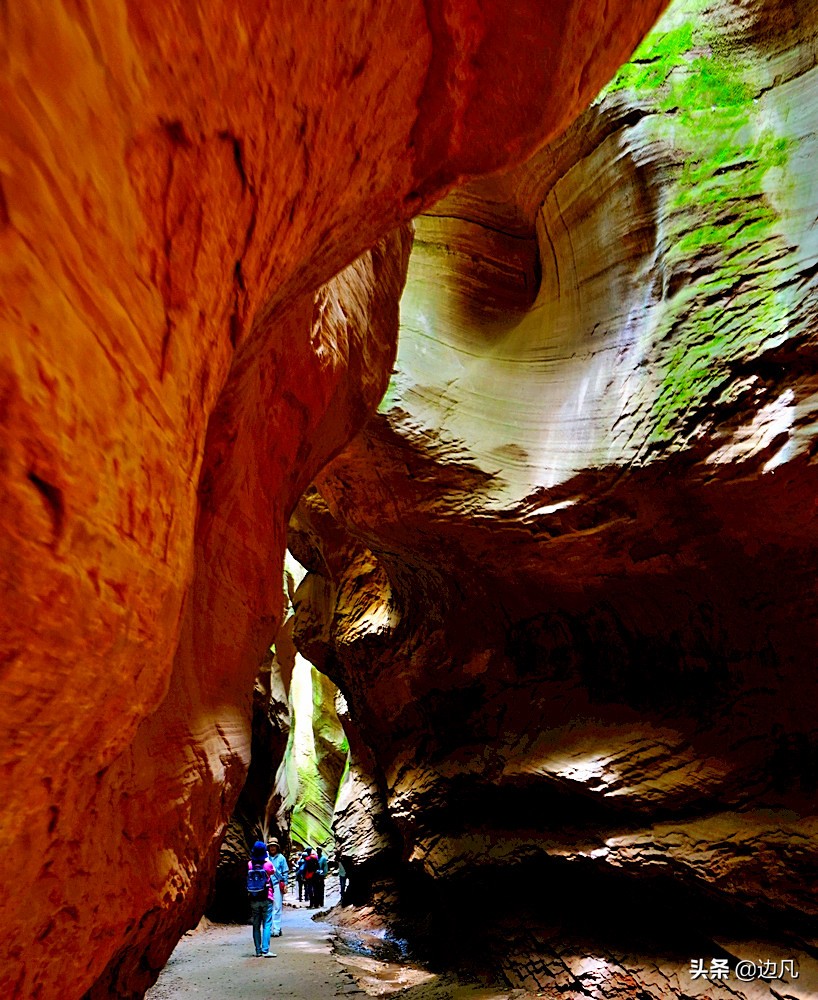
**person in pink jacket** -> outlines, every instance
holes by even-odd
[[[248,864],[247,888],[250,903],[253,937],[256,957],[276,957],[275,953],[270,952],[270,938],[272,930],[273,893],[273,880],[276,876],[275,868],[268,858],[267,848],[264,842],[257,840],[253,846]]]

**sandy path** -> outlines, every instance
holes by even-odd
[[[156,984],[146,994],[147,1000],[224,1000],[230,996],[243,1000],[271,1000],[276,997],[291,1000],[329,1000],[340,995],[361,994],[351,977],[330,954],[331,925],[311,920],[315,910],[284,907],[282,937],[272,939],[271,946],[277,957],[255,958],[251,925],[209,925],[182,938]]]
[[[181,939],[154,987],[146,993],[146,1000],[263,1000],[332,1000],[340,996],[355,996],[355,1000],[366,1000],[370,997],[399,1000],[534,1000],[526,991],[479,987],[459,982],[454,977],[434,975],[410,963],[395,963],[351,953],[342,947],[337,957],[331,951],[335,930],[330,923],[311,919],[316,911],[290,904],[284,907],[282,937],[271,940],[275,958],[255,958],[251,926],[205,924]],[[327,905],[337,902],[337,889],[327,889]]]

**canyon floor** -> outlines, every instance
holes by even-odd
[[[353,953],[337,940],[333,926],[324,919],[313,919],[316,912],[297,904],[285,905],[282,936],[272,940],[276,958],[255,958],[250,925],[216,924],[206,921],[181,939],[156,984],[146,993],[146,1000],[223,1000],[227,996],[250,1000],[329,1000],[338,996],[375,997],[399,996],[403,1000],[524,1000],[533,995],[517,990],[489,988],[462,983],[449,976],[436,975],[411,964],[379,960],[366,953]],[[329,905],[337,901],[337,894],[327,893]]]

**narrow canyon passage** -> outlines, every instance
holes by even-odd
[[[436,1000],[468,988],[562,1000],[818,1000],[818,2],[810,0],[183,0],[33,0],[0,6],[0,988],[1,1000],[132,1000],[234,989],[317,999],[353,988],[327,951],[328,927],[294,911],[277,960],[249,959],[248,851],[349,880],[344,904],[331,912],[338,954],[379,940],[437,977],[408,985],[406,997]]]

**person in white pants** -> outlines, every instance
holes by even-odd
[[[278,840],[274,839],[268,843],[269,860],[273,865],[274,873],[272,877],[273,895],[271,937],[278,937],[282,936],[282,924],[283,894],[287,889],[289,873],[289,867],[285,857],[281,852]]]

